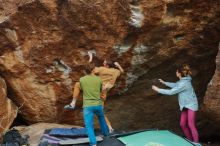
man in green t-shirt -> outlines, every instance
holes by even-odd
[[[90,63],[86,66],[86,70],[85,70],[87,74],[86,76],[80,78],[80,87],[83,93],[83,113],[85,126],[87,130],[88,135],[90,142],[90,146],[96,146],[97,143],[96,138],[94,133],[93,122],[94,118],[94,114],[97,116],[99,121],[102,133],[105,136],[107,136],[109,132],[104,116],[103,108],[102,103],[101,97],[102,85],[102,81],[100,77],[95,75],[94,73],[94,69],[95,67],[94,63]],[[77,99],[78,98],[73,98],[74,106]]]

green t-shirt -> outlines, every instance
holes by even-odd
[[[80,85],[81,89],[83,92],[83,107],[95,106],[102,105],[102,101],[100,97],[101,90],[102,86],[102,81],[100,77],[95,75],[87,75],[81,78],[80,79]]]

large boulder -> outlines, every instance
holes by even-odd
[[[110,57],[104,54],[112,54],[114,44],[124,38],[127,32],[126,20],[129,16],[128,9],[125,2],[117,1],[95,2],[73,1],[36,1],[20,4],[16,8],[14,12],[7,16],[3,16],[0,26],[1,31],[0,38],[1,42],[0,65],[1,71],[12,89],[13,99],[17,105],[24,103],[21,114],[29,123],[33,123],[41,121],[48,122],[60,122],[68,120],[72,122],[77,120],[78,115],[80,115],[80,111],[73,113],[63,111],[63,106],[71,101],[72,88],[73,84],[83,75],[82,66],[88,61],[85,55],[90,48],[95,48],[99,57]],[[120,10],[121,6],[125,9]],[[111,13],[114,9],[115,13]]]
[[[7,88],[6,83],[2,77],[0,77],[0,132],[1,134],[7,131],[10,127],[14,120],[17,116],[18,109],[16,105],[7,97]]]
[[[216,58],[216,68],[215,73],[213,77],[208,86],[204,100],[204,104],[203,109],[206,114],[206,115],[210,120],[213,123],[217,126],[220,127],[220,43],[219,45],[219,50],[218,54]]]
[[[126,96],[110,102],[116,104],[111,106],[108,112],[118,110],[112,114],[118,116],[122,115],[128,117],[128,115],[135,117],[140,112],[149,116],[149,113],[153,113],[155,118],[162,117],[157,120],[159,126],[161,121],[169,125],[170,121],[169,116],[172,116],[172,112],[177,109],[176,103],[171,105],[167,118],[165,118],[163,112],[167,107],[164,103],[167,99],[156,98],[158,100],[152,100],[151,96],[156,94],[150,89],[152,84],[160,77],[164,77],[168,80],[174,80],[175,67],[180,64],[187,62],[191,64],[193,69],[196,89],[199,97],[203,96],[207,85],[213,74],[215,67],[215,56],[217,52],[216,47],[220,38],[219,31],[219,14],[220,8],[219,1],[209,0],[162,0],[156,0],[152,1],[144,0],[131,0],[127,1],[123,0],[80,0],[76,1],[72,0],[22,0],[20,4],[13,1],[8,1],[8,3],[1,3],[0,6],[1,17],[0,26],[0,71],[10,87],[11,99],[15,102],[17,106],[23,105],[21,109],[21,115],[28,123],[45,122],[52,122],[77,124],[82,123],[82,118],[81,109],[74,112],[64,111],[63,106],[71,101],[72,91],[73,84],[83,75],[83,67],[87,62],[87,50],[96,50],[96,55],[99,59],[110,58],[114,60],[118,60],[125,69],[125,74],[122,75],[115,88],[109,95],[120,94],[126,92],[131,89]],[[132,114],[125,112],[127,108],[122,106],[125,102],[129,106]],[[145,118],[142,124],[150,123]],[[152,102],[151,107],[143,104],[148,103]],[[119,109],[124,107],[125,111]],[[7,8],[12,8],[7,12]],[[79,106],[81,106],[81,102],[78,102]],[[144,103],[140,106],[138,103]],[[132,124],[132,121],[127,120]]]

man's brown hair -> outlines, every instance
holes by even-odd
[[[95,68],[95,64],[92,62],[90,63],[89,63],[85,66],[85,70],[86,74],[91,74],[94,68]]]

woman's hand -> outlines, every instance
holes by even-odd
[[[163,84],[166,84],[164,83],[166,82],[161,79],[157,79]]]
[[[158,87],[153,85],[152,88],[154,90],[158,92],[159,88]]]

